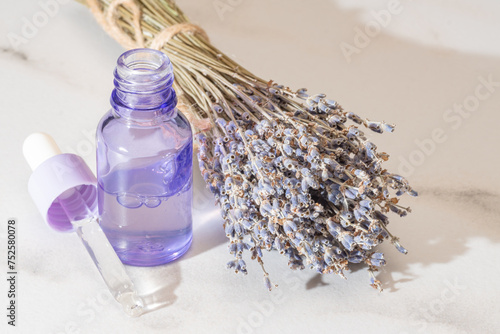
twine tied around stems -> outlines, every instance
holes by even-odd
[[[208,42],[209,40],[208,36],[202,28],[194,24],[188,23],[179,23],[165,28],[152,39],[147,45],[142,31],[141,24],[142,10],[135,0],[112,0],[107,9],[103,10],[97,0],[86,0],[87,5],[99,24],[103,27],[103,29],[121,45],[127,49],[142,48],[147,47],[153,49],[161,50],[172,38],[181,33],[185,33],[198,34]],[[176,84],[176,90],[179,101],[177,106],[193,126],[196,129],[202,132],[212,129],[212,124],[208,118],[202,119],[197,118],[194,112],[184,96],[184,92]],[[118,9],[120,5],[126,8],[132,13],[133,18],[131,23],[134,28],[134,39],[121,28],[118,23],[119,20]]]

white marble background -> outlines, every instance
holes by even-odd
[[[373,11],[387,10],[389,1],[331,0],[302,1],[296,0],[178,0],[192,20],[205,28],[214,43],[255,73],[296,88],[307,87],[313,92],[323,92],[340,101],[344,107],[365,117],[397,123],[397,132],[385,135],[372,134],[380,149],[392,154],[387,167],[404,172],[422,196],[403,200],[415,210],[406,218],[393,217],[391,227],[410,251],[406,257],[388,245],[381,246],[389,262],[378,277],[385,283],[383,294],[369,287],[366,272],[356,267],[346,281],[334,276],[322,277],[308,270],[292,274],[280,254],[265,254],[266,265],[279,288],[270,294],[263,288],[260,267],[250,261],[248,276],[235,275],[224,268],[229,257],[217,210],[196,174],[195,239],[191,250],[181,261],[155,268],[128,268],[142,292],[155,292],[169,306],[135,319],[127,318],[106,291],[102,281],[76,235],[58,234],[44,225],[26,191],[30,171],[21,154],[22,140],[33,131],[44,131],[53,135],[65,151],[79,152],[91,166],[95,165],[93,132],[98,121],[108,107],[114,64],[123,49],[103,32],[83,6],[66,0],[47,22],[15,49],[7,36],[22,35],[23,26],[43,10],[39,1],[0,1],[0,147],[2,152],[0,186],[0,267],[6,272],[6,218],[17,217],[19,242],[18,328],[7,327],[5,315],[1,315],[0,333],[363,333],[498,333],[500,258],[499,122],[500,118],[500,2],[493,0],[403,1],[381,30],[347,60],[340,47],[354,44],[356,28],[363,29],[374,21]],[[7,283],[2,277],[0,285],[1,305],[6,304]],[[213,5],[230,6],[218,12]],[[458,110],[463,103],[468,107],[461,114]],[[488,88],[483,81],[494,81]]]

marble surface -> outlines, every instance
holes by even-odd
[[[6,272],[7,217],[18,218],[19,273],[18,290],[18,327],[10,328],[2,311],[0,333],[360,333],[499,333],[500,221],[499,161],[500,85],[499,3],[495,0],[419,1],[295,0],[216,1],[178,0],[184,11],[207,31],[215,45],[258,74],[296,88],[307,87],[313,92],[325,92],[348,109],[368,118],[397,123],[396,133],[372,136],[381,150],[391,153],[388,168],[404,173],[422,196],[403,200],[415,210],[406,218],[392,217],[391,229],[409,250],[407,257],[397,252],[390,244],[381,246],[389,263],[377,277],[384,282],[382,294],[369,287],[366,272],[357,266],[345,281],[335,276],[319,276],[312,271],[290,272],[280,254],[265,254],[266,265],[279,288],[269,294],[263,287],[260,266],[250,261],[248,276],[235,275],[224,267],[230,258],[218,213],[199,176],[195,174],[194,244],[181,261],[155,268],[127,268],[142,293],[154,294],[166,306],[139,318],[127,318],[109,294],[76,235],[58,234],[44,224],[26,191],[30,171],[21,154],[22,140],[33,131],[46,131],[54,136],[64,151],[80,153],[90,166],[95,164],[93,135],[98,120],[108,108],[114,62],[123,49],[101,30],[84,6],[65,0],[43,23],[42,4],[50,0],[30,1],[3,1],[0,5],[0,43],[1,181],[0,267]],[[40,28],[27,34],[24,25],[39,20]],[[7,282],[1,278],[0,293],[5,306]],[[356,32],[367,28],[372,36],[364,39]],[[23,37],[22,41],[12,42],[14,36]],[[391,9],[389,17],[379,13]]]

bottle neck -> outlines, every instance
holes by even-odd
[[[159,117],[163,119],[175,116],[175,109],[177,102],[176,94],[172,87],[174,80],[173,67],[168,57],[163,53],[159,51],[151,49],[133,49],[122,54],[118,59],[116,68],[114,72],[114,84],[115,88],[112,93],[110,101],[113,108],[118,115],[131,121],[146,122],[151,121]]]

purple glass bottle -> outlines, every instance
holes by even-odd
[[[187,251],[190,246],[192,238],[192,135],[190,126],[187,120],[176,108],[177,98],[172,86],[174,80],[173,69],[169,59],[164,53],[150,49],[135,49],[126,52],[119,57],[114,74],[114,89],[111,96],[111,109],[100,121],[97,131],[97,154],[98,202],[101,227],[123,263],[138,266],[154,266],[169,262],[179,257]]]

